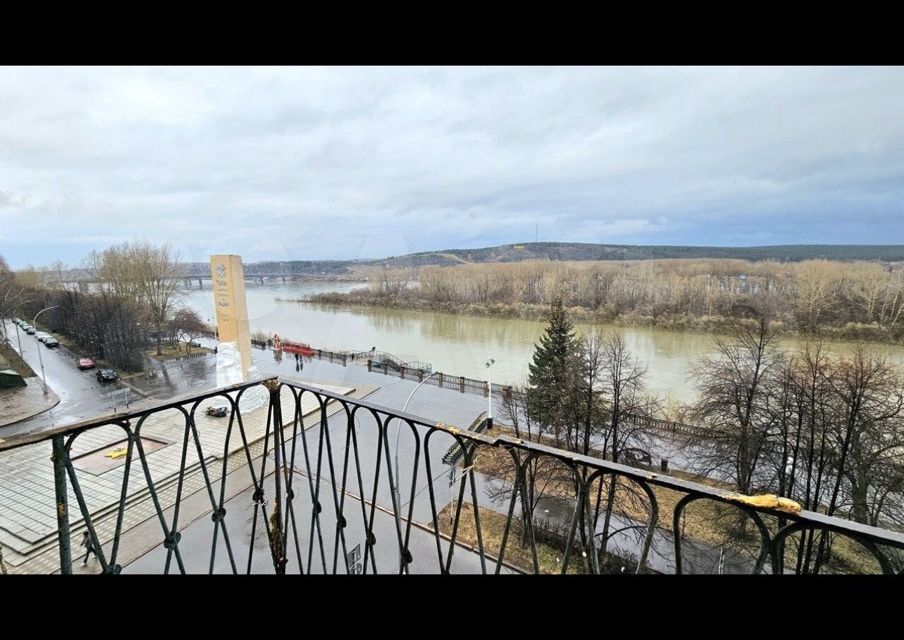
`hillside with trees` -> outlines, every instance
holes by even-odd
[[[418,268],[428,266],[453,266],[463,264],[502,263],[534,261],[624,261],[670,259],[736,259],[754,261],[796,262],[815,259],[850,261],[854,260],[892,262],[904,261],[904,245],[784,245],[753,247],[654,246],[551,242],[512,244],[473,249],[453,249],[417,253],[371,260],[268,261],[245,264],[245,273],[265,273],[274,275],[352,277],[368,268]],[[189,275],[209,275],[209,263],[191,263],[185,266]]]
[[[731,259],[755,261],[797,262],[818,259],[841,261],[874,261],[891,263],[904,261],[904,245],[783,245],[752,247],[725,247],[646,245],[627,245],[551,242],[535,242],[471,249],[453,249],[423,252],[377,259],[330,260],[296,260],[248,262],[244,264],[245,273],[333,280],[362,280],[370,278],[375,269],[417,269],[430,266],[453,266],[467,264],[504,263],[542,261],[633,261],[675,259]],[[37,268],[30,266],[19,270],[20,277],[49,284],[91,279],[93,274],[83,266],[67,268],[57,261],[48,267]],[[184,263],[182,275],[186,277],[210,277],[210,265],[206,262]]]
[[[421,266],[426,264],[447,265],[462,263],[516,262],[538,260],[565,261],[652,260],[661,259],[709,259],[716,258],[749,260],[753,261],[770,260],[791,262],[814,259],[900,261],[904,260],[904,245],[783,245],[752,247],[726,247],[645,245],[618,245],[583,243],[540,242],[506,245],[477,249],[451,249],[438,252],[427,252],[389,258],[385,262],[390,266]]]

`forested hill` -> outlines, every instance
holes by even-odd
[[[390,259],[395,262],[409,261],[412,266],[425,263],[480,262],[506,262],[541,259],[582,261],[587,260],[633,260],[683,258],[729,258],[755,260],[799,261],[810,259],[903,261],[904,257],[904,245],[783,245],[751,247],[659,246],[594,244],[580,243],[541,242],[473,249],[451,249],[438,252],[428,252],[412,254]]]
[[[393,267],[416,267],[430,265],[452,265],[466,263],[512,262],[530,260],[584,261],[591,260],[636,260],[682,258],[728,258],[754,260],[798,261],[810,259],[904,261],[904,245],[783,245],[752,247],[657,246],[549,242],[505,245],[474,249],[453,249],[404,255],[371,260],[347,260],[259,262],[246,264],[245,272],[291,275],[302,274],[336,276],[346,275],[356,267],[388,266]],[[192,263],[191,273],[209,274],[209,265],[205,263]]]

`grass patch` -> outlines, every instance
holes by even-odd
[[[480,530],[485,551],[498,558],[503,536],[506,519],[505,515],[484,507],[479,507]],[[513,518],[506,545],[503,561],[528,573],[534,573],[533,555],[529,546],[521,546],[522,527],[520,519]],[[456,537],[457,542],[469,545],[476,551],[478,547],[475,522],[472,504],[466,503],[461,506]],[[539,572],[545,574],[556,574],[561,573],[562,550],[538,541],[536,545]],[[451,505],[446,505],[438,514],[440,532],[445,535],[452,536]],[[579,564],[573,556],[569,562],[568,573],[573,574],[579,573]],[[486,570],[491,571],[490,560]]]

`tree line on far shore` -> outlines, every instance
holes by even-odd
[[[421,267],[414,277],[411,270],[371,269],[368,287],[343,294],[330,293],[311,296],[313,302],[364,304],[515,317],[542,317],[552,300],[558,298],[578,322],[621,322],[679,328],[716,329],[730,327],[751,306],[770,307],[775,330],[874,340],[899,341],[904,339],[904,265],[873,262],[847,262],[812,260],[797,263],[757,262],[729,259],[676,259],[629,262],[529,262],[461,265],[446,267]]]

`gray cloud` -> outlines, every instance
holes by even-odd
[[[904,72],[899,68],[580,68],[85,68],[0,68],[0,252],[15,266],[77,260],[88,250],[135,238],[172,242],[188,259],[205,260],[208,252],[236,252],[249,260],[377,257],[404,252],[532,240],[536,224],[541,239],[625,243],[751,244],[810,242],[900,243],[904,209]]]

